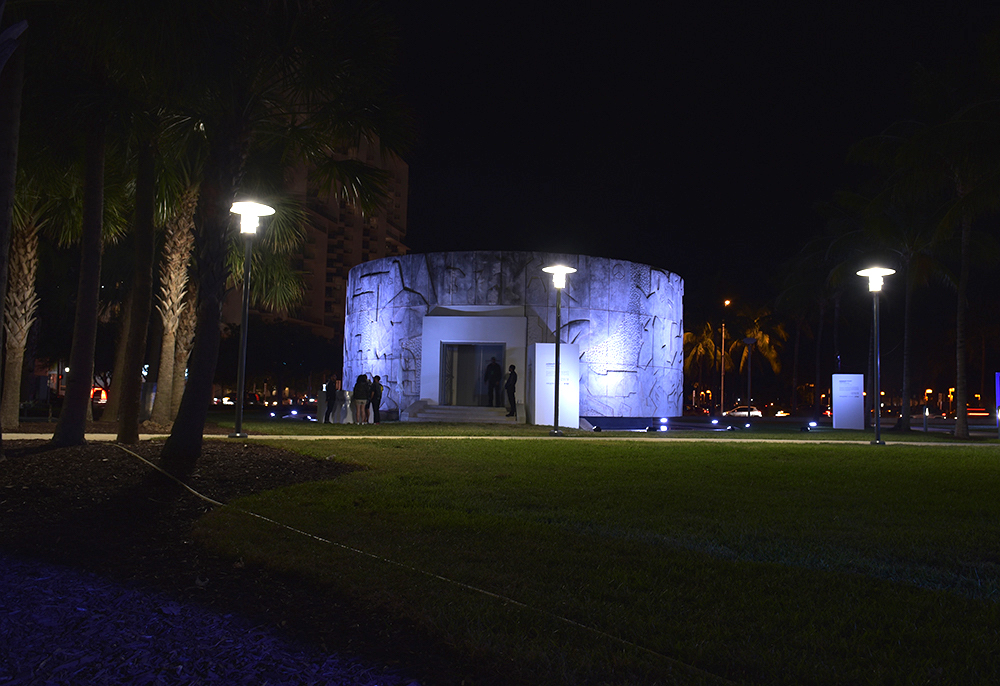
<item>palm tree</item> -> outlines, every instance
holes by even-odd
[[[939,229],[947,236],[954,236],[959,246],[956,285],[955,335],[956,371],[956,437],[968,438],[967,320],[968,292],[972,260],[973,222],[977,217],[1000,209],[1000,104],[991,92],[984,95],[977,84],[918,69],[914,78],[914,91],[921,118],[913,121],[896,122],[881,134],[861,142],[853,153],[862,160],[873,161],[894,172],[898,182],[894,185],[897,197],[920,204],[921,199],[950,198],[946,211],[940,213]]]
[[[5,301],[4,324],[6,339],[3,394],[0,409],[0,425],[6,430],[16,429],[19,424],[20,394],[23,364],[28,335],[35,320],[38,298],[34,285],[37,270],[38,226],[29,224],[15,230],[12,237],[9,268],[9,287]]]
[[[80,271],[72,342],[64,402],[52,440],[56,445],[77,445],[85,442],[84,433],[90,408],[99,310],[104,208],[106,150],[114,89],[109,77],[109,59],[104,47],[115,38],[108,34],[117,18],[105,13],[113,9],[98,2],[81,1],[59,11],[63,22],[58,24],[56,45],[47,45],[45,55],[50,72],[35,82],[49,89],[50,96],[64,107],[52,112],[71,117],[83,133],[84,180]]]
[[[81,0],[53,7],[46,4],[31,4],[45,33],[37,43],[46,49],[34,52],[32,99],[36,121],[45,122],[52,133],[66,136],[60,145],[69,150],[76,149],[85,163],[84,219],[81,244],[81,267],[68,382],[63,408],[53,439],[58,444],[81,444],[89,411],[99,304],[102,251],[102,218],[105,208],[105,168],[110,149],[112,156],[125,155],[135,163],[131,182],[137,201],[134,214],[138,236],[134,287],[150,292],[152,255],[152,220],[155,195],[151,189],[156,177],[156,114],[161,103],[153,96],[173,92],[174,86],[195,69],[178,57],[172,65],[166,65],[162,55],[171,53],[168,38],[190,31],[185,13],[164,3],[135,3],[124,0]],[[126,333],[130,358],[119,381],[126,381],[127,395],[135,397],[138,381],[128,370],[140,367],[150,296],[132,297],[133,321],[142,321]],[[134,435],[132,416],[138,403],[124,402],[122,439]]]
[[[22,20],[5,27],[2,23],[6,0],[0,0],[0,312],[4,309],[8,267],[8,253],[11,235],[16,177],[24,65],[23,49],[18,51],[18,37],[27,29],[27,23]],[[3,455],[2,437],[0,438],[0,459]],[[13,62],[8,62],[13,55]]]
[[[704,373],[715,369],[721,358],[718,354],[718,348],[714,341],[714,330],[710,323],[706,322],[695,332],[685,332],[683,340],[684,346],[684,373],[686,378],[691,380],[692,385],[696,388],[704,388]]]
[[[141,400],[141,373],[146,347],[146,336],[151,309],[152,287],[152,274],[154,255],[154,220],[156,201],[156,160],[153,148],[155,144],[152,137],[144,137],[139,142],[136,169],[135,211],[133,224],[135,256],[130,304],[128,335],[126,339],[125,359],[121,389],[122,401],[119,417],[118,443],[138,443],[138,429]]]
[[[18,427],[22,370],[28,335],[34,322],[39,300],[36,291],[35,282],[38,266],[38,237],[40,229],[47,224],[46,203],[23,177],[17,188],[19,201],[15,208],[14,228],[9,256],[9,281],[4,307],[4,327],[7,338],[6,342],[4,376],[5,381],[0,409],[0,423],[5,430]]]
[[[902,406],[900,429],[906,431],[910,429],[910,402],[912,394],[912,358],[914,294],[918,287],[926,286],[933,277],[948,285],[955,284],[942,259],[948,235],[942,230],[940,213],[944,203],[923,203],[928,207],[923,207],[915,202],[902,202],[892,196],[891,188],[872,200],[866,218],[867,228],[872,242],[878,251],[894,256],[894,261],[900,270],[904,285],[904,319],[902,385]]]
[[[276,185],[270,185],[267,192],[276,211],[261,231],[260,237],[256,239],[252,256],[250,302],[253,307],[285,315],[301,302],[304,292],[301,274],[293,268],[291,259],[301,248],[305,240],[305,226],[308,220],[304,206]],[[228,277],[227,288],[242,287],[244,259],[245,255],[243,239],[233,236],[230,240],[226,257]]]
[[[766,361],[773,372],[778,373],[781,369],[780,351],[788,337],[783,323],[778,320],[768,308],[760,308],[755,310],[744,309],[738,316],[741,325],[733,329],[742,331],[742,337],[736,335],[729,349],[730,355],[738,351],[740,355],[739,372],[748,374],[748,387],[755,352]],[[751,404],[751,398],[747,398],[747,404]]]
[[[308,1],[255,0],[238,4],[226,18],[204,10],[199,2],[192,9],[198,26],[204,26],[207,43],[194,46],[196,54],[206,55],[200,77],[188,92],[190,110],[204,132],[209,151],[203,171],[195,220],[196,269],[199,289],[195,339],[188,367],[190,372],[174,426],[161,454],[164,466],[181,475],[192,469],[201,451],[202,434],[210,402],[220,340],[219,322],[227,277],[225,258],[231,229],[230,208],[239,190],[253,191],[242,184],[248,155],[253,149],[269,151],[279,160],[305,159],[363,207],[374,205],[384,196],[384,176],[344,155],[359,139],[379,137],[384,150],[400,150],[397,110],[386,96],[388,41],[385,18],[362,6],[341,7],[338,12]]]
[[[820,335],[814,338],[817,344],[817,367],[820,368],[822,333],[826,301],[828,293],[826,274],[828,270],[825,257],[825,243],[818,240],[809,242],[783,270],[786,274],[782,289],[775,301],[776,310],[793,322],[795,327],[791,379],[790,408],[793,413],[798,409],[799,366],[802,336],[813,337],[811,324],[818,313],[818,330]],[[821,374],[817,370],[817,382]]]
[[[83,232],[81,242],[81,266],[77,292],[78,296],[70,358],[70,371],[67,378],[66,391],[62,409],[52,440],[56,445],[78,445],[85,442],[84,436],[88,410],[90,406],[95,354],[99,304],[99,295],[104,202],[105,147],[107,123],[105,112],[97,110],[87,128],[83,208]]]
[[[156,424],[168,424],[172,416],[174,372],[177,331],[185,305],[188,288],[188,271],[193,243],[193,217],[197,200],[197,186],[191,186],[182,199],[175,216],[168,222],[160,267],[161,279],[160,294],[157,309],[163,322],[163,333],[157,382],[157,391],[150,420]]]

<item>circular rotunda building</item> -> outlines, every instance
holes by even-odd
[[[678,275],[643,264],[605,258],[533,252],[481,251],[414,254],[384,258],[355,266],[349,273],[344,340],[344,386],[349,390],[358,374],[379,375],[385,388],[382,405],[406,418],[417,408],[430,405],[479,406],[489,404],[483,370],[494,358],[505,372],[513,364],[518,372],[517,398],[520,416],[532,423],[551,424],[553,412],[543,393],[548,383],[548,398],[552,398],[555,377],[551,352],[558,337],[562,360],[560,398],[582,417],[665,417],[681,415],[683,384],[683,281]],[[561,296],[561,330],[556,331],[556,288],[543,267],[559,263],[578,270],[569,275]],[[578,421],[566,421],[560,407],[561,426],[575,426]]]

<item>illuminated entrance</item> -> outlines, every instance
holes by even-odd
[[[491,358],[496,358],[501,370],[501,387],[503,382],[504,358],[505,346],[502,344],[482,343],[473,344],[465,343],[456,344],[442,343],[441,378],[440,396],[444,405],[473,406],[489,406],[488,388],[484,378]],[[503,396],[500,396],[499,406],[503,406]]]
[[[421,369],[421,398],[433,404],[456,406],[486,406],[488,402],[487,387],[483,377],[491,357],[496,357],[502,373],[501,387],[508,368],[513,363],[519,372],[523,373],[525,362],[526,319],[521,308],[490,308],[482,307],[475,310],[436,309],[435,314],[423,317]],[[519,402],[523,402],[523,385],[518,387],[517,397]],[[500,407],[504,405],[505,396],[501,395]]]

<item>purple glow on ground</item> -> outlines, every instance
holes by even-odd
[[[254,626],[236,615],[221,615],[193,605],[178,603],[165,595],[127,587],[69,569],[0,555],[0,683],[7,684],[289,684],[336,684],[346,686],[419,686],[387,670],[292,644],[274,634],[268,626]]]

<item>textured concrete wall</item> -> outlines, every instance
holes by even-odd
[[[420,254],[386,258],[362,264],[350,270],[345,323],[344,386],[350,389],[358,373],[379,374],[386,389],[384,406],[403,409],[422,397],[420,383],[423,318],[438,308],[460,308],[471,306],[523,307],[527,322],[527,344],[554,342],[556,296],[550,275],[542,273],[542,267],[559,262],[579,270],[570,276],[562,297],[562,341],[580,345],[580,413],[584,416],[679,416],[682,409],[683,369],[683,280],[676,274],[637,263],[602,258],[544,253],[482,251]]]

